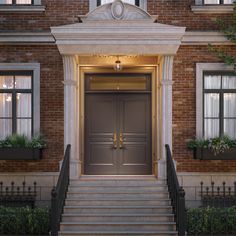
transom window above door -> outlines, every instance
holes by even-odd
[[[203,82],[203,133],[205,138],[210,138],[218,136],[227,135],[232,138],[236,138],[236,75],[232,73],[223,73],[210,72],[204,73]]]
[[[33,89],[33,77],[31,72],[5,72],[0,74],[0,137],[1,139],[14,133],[27,135],[25,136],[30,137],[33,135]]]

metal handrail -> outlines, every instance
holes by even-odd
[[[68,189],[69,183],[70,170],[69,166],[70,162],[70,155],[71,145],[67,145],[67,146],[61,169],[57,183],[56,187],[53,188],[51,192],[51,236],[58,236],[58,232],[60,227],[61,215],[62,214],[65,201],[66,195]]]
[[[176,225],[178,232],[178,236],[185,236],[186,228],[186,221],[185,200],[185,192],[184,190],[179,184],[174,164],[171,153],[170,148],[168,144],[165,145],[166,149],[166,153],[167,169],[167,183],[172,205],[175,217]]]

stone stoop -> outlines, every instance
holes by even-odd
[[[60,228],[59,236],[92,236],[101,235],[108,236],[129,235],[146,236],[150,235],[163,236],[177,236],[176,226],[167,188],[165,181],[159,180],[152,176],[146,177],[128,177],[124,178],[118,177],[85,177],[71,181],[68,191],[61,223]]]

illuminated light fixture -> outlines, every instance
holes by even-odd
[[[122,69],[121,61],[120,61],[118,56],[117,55],[117,60],[115,61],[114,70],[117,71],[121,71]]]

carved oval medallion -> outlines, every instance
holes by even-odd
[[[114,1],[111,6],[111,10],[112,16],[114,19],[119,19],[123,18],[124,14],[124,9],[125,7],[123,3],[119,0],[115,1]]]

